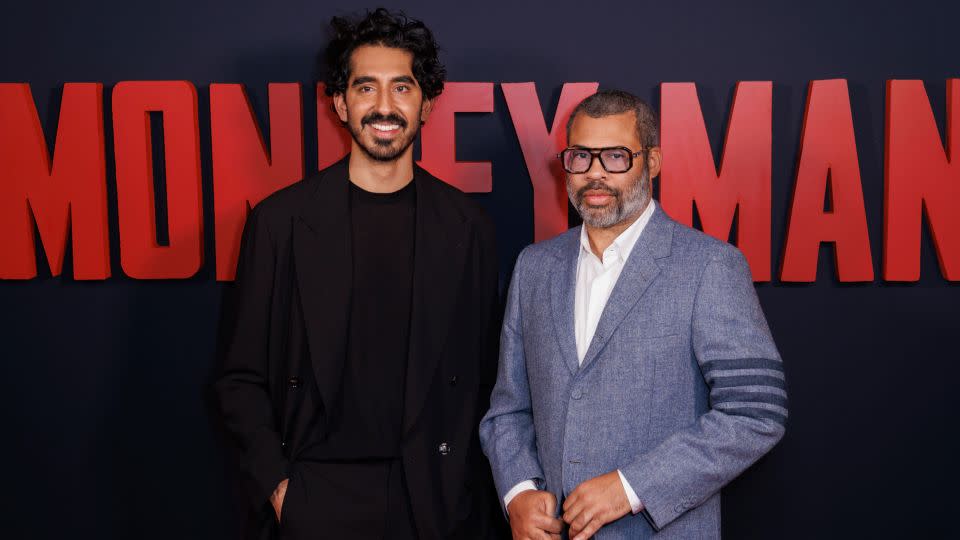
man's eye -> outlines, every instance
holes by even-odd
[[[610,158],[617,159],[622,159],[623,157],[623,153],[621,152],[610,152],[612,153],[608,154]]]
[[[373,87],[369,86],[361,86],[358,90],[362,93],[370,93],[374,91]]]
[[[591,156],[588,152],[574,152],[574,157],[578,159],[585,159]]]
[[[399,85],[396,87],[396,91],[403,93],[409,91],[409,87],[406,85]]]

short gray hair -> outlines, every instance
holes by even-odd
[[[633,111],[636,116],[636,127],[638,137],[645,151],[651,147],[659,146],[659,134],[657,114],[653,110],[646,102],[634,95],[620,90],[602,90],[586,98],[578,104],[571,114],[566,126],[567,137],[569,138],[571,128],[575,118],[578,114],[583,113],[592,118],[599,118]]]

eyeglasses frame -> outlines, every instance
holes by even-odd
[[[619,146],[596,148],[588,148],[584,147],[570,146],[558,153],[557,157],[560,161],[563,168],[567,173],[574,174],[584,174],[589,171],[592,167],[594,160],[599,159],[602,167],[606,172],[614,174],[622,174],[632,169],[634,159],[650,149],[642,147],[638,152],[633,152],[630,148],[623,146]],[[571,150],[588,151],[591,155],[591,160],[586,170],[579,172],[575,172],[570,170],[565,166],[563,158],[564,153]],[[629,157],[628,167],[622,171],[610,171],[606,166],[600,156],[601,153],[609,150],[622,150],[626,152]]]

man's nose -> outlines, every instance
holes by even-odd
[[[381,114],[386,115],[391,114],[394,110],[392,99],[392,97],[389,91],[385,92],[379,92],[377,100],[375,105],[376,107],[376,111]]]
[[[592,161],[590,167],[586,173],[586,177],[591,180],[597,180],[604,179],[606,175],[606,171],[603,167],[599,156],[596,156]]]

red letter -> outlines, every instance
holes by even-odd
[[[0,222],[0,279],[31,279],[37,276],[35,244],[31,214],[36,222],[52,275],[60,275],[66,248],[68,230],[72,230],[72,242],[74,277],[79,280],[105,279],[110,276],[104,149],[102,83],[68,83],[64,85],[52,168],[42,129],[28,83],[0,83]]]
[[[534,201],[534,240],[538,241],[550,238],[568,230],[568,199],[565,186],[565,176],[556,155],[566,146],[565,126],[570,114],[579,102],[596,92],[599,83],[566,83],[563,87],[551,129],[547,132],[546,123],[541,110],[534,83],[505,83],[501,85],[518,138],[533,187]]]
[[[947,149],[945,153],[922,80],[892,80],[887,82],[887,104],[883,273],[884,279],[894,281],[918,281],[920,276],[920,233],[922,208],[927,218],[942,274],[949,281],[960,281],[960,159],[950,162],[960,155],[960,79],[951,79],[947,82],[946,129]]]
[[[737,84],[728,124],[719,175],[714,161],[694,83],[664,83],[661,87],[661,142],[664,156],[661,174],[661,204],[666,212],[675,219],[688,225],[693,223],[692,206],[696,204],[704,232],[724,241],[728,238],[735,212],[740,208],[736,242],[748,261],[755,281],[769,281],[771,272],[771,220],[772,82],[741,82]]]
[[[441,179],[465,192],[490,192],[492,188],[492,174],[490,162],[457,162],[455,148],[455,112],[493,112],[493,83],[454,83],[446,83],[443,93],[435,101],[429,119],[421,131],[421,158],[419,165]]]
[[[861,281],[872,281],[874,276],[851,109],[846,80],[832,80],[812,81],[809,87],[800,147],[799,161],[788,225],[784,256],[780,277],[781,281],[812,282],[816,280],[817,261],[821,242],[834,242],[837,275],[842,282]],[[831,211],[824,212],[824,201],[829,177]]]
[[[318,170],[321,170],[335,163],[347,155],[351,147],[351,137],[347,129],[343,126],[332,105],[332,99],[325,94],[325,85],[321,82],[316,88],[318,151]]]
[[[234,277],[241,233],[249,209],[270,194],[301,179],[304,174],[301,86],[297,83],[272,84],[268,85],[269,99],[270,151],[268,152],[246,93],[241,84],[210,84],[210,97],[212,157],[216,227],[216,267],[217,280],[230,282]]]
[[[113,111],[121,265],[128,276],[141,279],[186,278],[196,274],[202,263],[202,220],[200,158],[196,90],[189,81],[166,81],[162,82],[120,82],[113,89]],[[169,246],[159,246],[156,237],[153,172],[149,112],[163,112],[165,165],[168,215]]]

